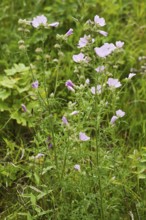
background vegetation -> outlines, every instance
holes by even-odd
[[[0,40],[1,47],[0,54],[0,194],[1,198],[0,205],[0,217],[7,220],[16,219],[24,220],[41,219],[61,220],[70,219],[102,219],[121,220],[135,219],[146,220],[146,197],[145,193],[146,187],[146,97],[146,64],[145,59],[146,43],[146,5],[144,0],[110,0],[88,0],[49,1],[37,0],[12,0],[0,0],[0,19],[1,23]],[[84,84],[84,79],[89,78],[92,84],[98,81],[93,75],[93,67],[79,69],[72,61],[72,55],[79,53],[77,46],[80,37],[84,36],[85,32],[90,33],[86,28],[85,22],[89,19],[93,20],[95,14],[105,18],[106,22],[105,30],[108,34],[107,38],[99,37],[95,40],[98,46],[106,42],[115,42],[119,40],[125,42],[123,52],[110,57],[107,62],[108,74],[112,74],[123,82],[130,72],[137,73],[130,82],[114,95],[106,90],[102,98],[93,97],[88,91],[88,87],[79,88],[79,84]],[[49,24],[55,21],[60,23],[58,27],[47,30],[34,30],[28,26],[29,33],[24,34],[19,28],[26,28],[17,20],[22,19],[31,20],[38,15],[46,15]],[[108,122],[115,111],[120,108],[126,112],[126,116],[115,127],[111,127]],[[90,142],[80,142],[75,135],[84,130],[93,138]],[[70,93],[64,85],[69,78],[77,85],[75,94]],[[68,114],[77,109],[72,105],[76,101],[77,107],[82,114],[74,118],[70,118]],[[65,42],[58,37],[64,35],[71,27],[75,31]],[[61,119],[63,115],[69,118],[69,126],[63,125]],[[35,90],[31,85],[36,78],[39,82],[39,89]],[[107,99],[110,104],[106,109],[101,100]],[[21,104],[26,104],[27,112],[22,112]],[[74,164],[80,164],[81,170],[74,169]],[[35,48],[41,48],[44,53],[37,53]],[[94,67],[102,63],[98,60]],[[100,104],[94,106],[95,101]],[[95,113],[98,112],[98,119]],[[42,156],[37,157],[41,152]],[[78,77],[80,72],[82,77]]]

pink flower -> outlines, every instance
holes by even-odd
[[[108,34],[107,32],[101,30],[97,31],[102,35],[106,37]]]
[[[66,33],[65,35],[69,36],[73,34],[73,29],[71,27]]]
[[[64,115],[62,118],[62,121],[64,125],[68,125],[68,121],[66,117]]]
[[[37,28],[42,25],[45,26],[47,23],[47,18],[43,15],[35,17],[34,17],[32,21],[32,26],[36,28]]]
[[[107,85],[108,83],[109,87],[117,88],[121,86],[121,84],[118,79],[108,78]]]
[[[80,53],[76,55],[72,55],[74,56],[72,57],[74,61],[74,62],[79,63],[83,61],[85,61],[84,54],[82,53]]]
[[[80,165],[78,164],[77,163],[74,167],[75,170],[80,171]]]
[[[76,91],[72,88],[75,86],[73,82],[71,80],[67,80],[65,84],[65,85],[68,89],[69,90],[74,92]]]
[[[124,44],[124,42],[120,41],[116,41],[116,43],[115,43],[117,48],[122,48]]]
[[[97,73],[98,72],[103,72],[105,70],[105,66],[100,66],[95,69]]]
[[[119,109],[119,110],[116,111],[116,116],[114,115],[111,119],[110,123],[113,124],[114,124],[117,119],[123,117],[124,117],[125,113],[125,112]]]
[[[51,27],[58,27],[59,23],[60,22],[54,22],[48,25]]]
[[[116,123],[114,122],[119,118],[117,116],[113,116],[111,119],[110,123],[112,124]]]
[[[86,46],[88,43],[89,37],[85,35],[84,36],[82,39],[81,37],[78,44],[78,48],[82,48]]]
[[[104,18],[100,18],[97,14],[94,18],[94,22],[100,26],[105,26],[106,22],[105,24],[105,19]]]
[[[90,136],[89,138],[85,133],[81,132],[79,134],[79,139],[82,141],[86,141],[90,140]]]
[[[32,83],[32,88],[38,88],[39,84],[39,83],[40,82],[36,81]]]
[[[103,46],[94,48],[95,52],[99,57],[103,58],[111,54],[116,48],[114,44],[110,43],[105,43]]]
[[[123,117],[125,114],[125,112],[119,109],[119,110],[116,111],[116,113],[117,117]]]
[[[97,85],[96,89],[95,87],[91,87],[91,93],[95,95],[95,93],[100,94],[101,94],[101,85]]]

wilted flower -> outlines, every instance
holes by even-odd
[[[94,18],[94,22],[100,26],[105,26],[106,22],[105,24],[105,19],[104,18],[100,18],[97,14]]]
[[[68,121],[66,117],[64,115],[62,118],[62,121],[64,125],[68,125]]]
[[[106,37],[108,34],[107,32],[100,30],[97,32]]]
[[[121,86],[121,84],[118,79],[108,78],[107,85],[108,83],[109,87],[117,88]]]
[[[124,42],[120,41],[116,41],[116,43],[115,43],[117,48],[122,48],[124,44]]]
[[[116,113],[117,117],[123,117],[125,114],[125,112],[119,109],[119,110],[116,111]]]
[[[32,21],[32,26],[36,28],[37,28],[41,25],[45,26],[47,23],[47,18],[43,15],[35,17],[34,17]]]
[[[58,27],[59,23],[60,22],[54,22],[48,25],[51,27]]]
[[[21,104],[22,109],[25,113],[27,110],[27,109],[25,105],[23,104]]]
[[[68,89],[69,90],[74,92],[75,90],[72,88],[75,86],[73,82],[71,80],[67,80],[65,84],[65,85]]]
[[[90,136],[89,138],[85,133],[81,132],[79,134],[79,139],[82,141],[86,141],[90,140]]]
[[[77,163],[74,167],[75,170],[80,171],[80,165],[78,164]]]
[[[105,66],[100,66],[95,69],[97,73],[98,72],[103,72],[105,70]]]
[[[71,27],[66,33],[65,35],[69,36],[73,34],[73,29]]]
[[[95,87],[91,87],[91,93],[95,95],[97,92],[97,94],[101,94],[101,85],[97,85],[96,89]]]
[[[112,43],[105,43],[103,46],[94,48],[94,49],[96,53],[99,57],[103,58],[111,54],[116,48],[114,44]]]
[[[40,82],[36,81],[32,83],[32,88],[38,88],[39,84],[39,83]]]
[[[81,63],[79,62],[85,61],[84,54],[82,53],[80,53],[76,55],[73,55],[72,59],[73,57],[73,60],[77,63]]]

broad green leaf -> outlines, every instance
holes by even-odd
[[[2,81],[0,81],[0,85],[7,88],[13,88],[16,83],[19,79],[20,78],[13,79],[15,78],[12,78],[4,77]]]
[[[7,99],[11,94],[11,91],[4,89],[0,88],[0,99],[3,100]]]

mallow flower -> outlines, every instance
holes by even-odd
[[[86,141],[90,140],[90,137],[85,134],[86,133],[80,132],[79,135],[79,139],[82,141]]]
[[[80,171],[80,166],[81,165],[77,164],[75,166],[74,164],[74,169],[78,171]]]
[[[94,18],[95,25],[96,24],[98,24],[100,26],[105,26],[106,22],[105,24],[105,19],[104,18],[100,18],[97,14]]]
[[[125,116],[125,112],[120,109],[116,111],[116,117],[115,115],[113,116],[112,117],[110,123],[113,124],[114,124],[117,119],[120,118],[124,117]]]
[[[82,53],[80,53],[76,55],[72,55],[74,56],[72,57],[74,61],[74,62],[79,63],[83,61],[85,61],[85,57],[83,56],[86,56]]]
[[[108,78],[107,84],[110,86],[108,87],[117,88],[121,86],[121,84],[118,79],[110,78]]]
[[[114,44],[112,43],[104,43],[104,45],[103,46],[94,48],[95,52],[99,57],[103,58],[111,54],[116,48]]]
[[[69,90],[75,92],[75,91],[73,87],[75,86],[73,82],[71,80],[67,80],[65,84],[65,85],[68,89]]]
[[[41,16],[34,17],[32,21],[33,22],[31,22],[33,27],[37,28],[42,25],[45,26],[47,23],[47,18],[43,15],[39,15]]]
[[[62,118],[62,121],[64,125],[68,125],[68,121],[66,117],[64,115]]]
[[[38,88],[39,84],[38,80],[34,81],[32,84],[32,88],[36,88],[34,89]]]
[[[120,41],[116,41],[115,45],[116,45],[117,48],[122,48],[124,46],[124,42]]]
[[[73,29],[71,27],[66,33],[66,34],[64,35],[69,36],[73,34]]]

